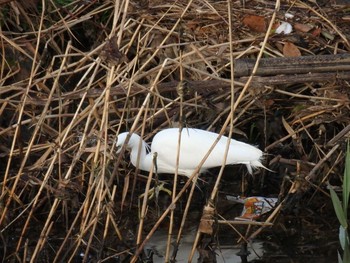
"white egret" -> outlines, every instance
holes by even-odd
[[[157,173],[170,173],[174,174],[176,169],[176,160],[178,145],[179,128],[169,128],[159,132],[154,136],[151,147],[144,141],[139,138],[141,137],[133,132],[126,146],[130,151],[130,155],[131,163],[135,166],[137,165],[138,151],[140,149],[139,169],[146,171],[150,171],[153,160],[153,153],[157,152]],[[181,135],[180,156],[178,167],[178,174],[184,175],[190,177],[195,170],[220,134],[199,129],[187,128],[183,128]],[[235,164],[245,164],[249,172],[252,173],[252,168],[261,167],[265,168],[261,162],[263,152],[254,146],[232,139],[231,138],[226,161],[226,165]],[[210,168],[221,166],[224,158],[228,137],[222,136],[202,166],[199,172],[203,172]],[[127,138],[128,132],[125,132],[118,135],[117,144],[117,152],[120,151]],[[141,142],[141,147],[138,146]]]

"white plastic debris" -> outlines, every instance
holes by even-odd
[[[285,13],[285,17],[286,19],[290,19],[294,18],[294,15],[290,13]]]
[[[290,23],[282,21],[280,25],[275,31],[276,34],[282,34],[280,33],[286,34],[290,34],[292,31],[292,25]]]

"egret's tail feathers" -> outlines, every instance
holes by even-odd
[[[259,167],[267,170],[271,172],[274,172],[263,165],[260,160],[255,160],[251,161],[247,164],[246,165],[247,168],[249,173],[251,174],[253,173],[253,169],[259,168]]]

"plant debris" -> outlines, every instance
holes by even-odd
[[[346,141],[349,137],[350,114],[349,61],[333,61],[338,56],[346,56],[350,51],[348,10],[333,1],[322,1],[321,5],[313,1],[201,1],[197,0],[183,1],[97,1],[68,0],[52,1],[6,1],[0,1],[1,38],[0,95],[0,174],[1,178],[0,219],[1,256],[4,262],[24,261],[39,262],[88,262],[113,260],[117,262],[142,262],[144,244],[157,229],[166,227],[171,235],[177,235],[177,245],[188,226],[199,226],[204,207],[214,208],[210,218],[220,223],[211,225],[211,238],[197,238],[193,246],[214,249],[225,241],[215,238],[225,236],[232,242],[248,242],[258,236],[277,246],[276,236],[293,248],[275,248],[274,262],[288,250],[288,258],[330,257],[329,261],[335,261],[337,245],[328,244],[329,251],[315,247],[315,243],[337,242],[338,225],[327,188],[327,182],[336,187],[340,185],[343,172]],[[149,175],[131,167],[126,154],[116,155],[115,140],[120,132],[133,130],[147,140],[161,129],[178,126],[200,128],[222,133],[255,145],[266,152],[264,164],[273,171],[257,170],[252,178],[240,166],[226,167],[220,183],[215,184],[219,170],[201,175],[196,185],[180,176],[174,183],[174,175],[158,175],[149,179],[149,186],[159,190],[159,185],[170,190],[154,192],[151,200],[144,194]],[[229,223],[241,213],[222,201],[225,193],[248,196],[262,196],[278,198],[278,204],[274,210],[262,217],[260,225]],[[279,69],[301,69],[303,58],[311,60],[331,55],[330,66],[321,72],[277,73]],[[256,75],[270,59],[293,61],[268,75]],[[240,60],[251,61],[249,73],[238,77],[235,73]],[[282,21],[286,21],[294,28],[289,34],[276,34],[275,29]],[[143,218],[139,218],[139,196],[144,200]]]

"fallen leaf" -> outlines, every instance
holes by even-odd
[[[114,36],[112,38],[107,40],[100,53],[100,56],[101,60],[105,61],[113,65],[118,65],[128,60],[126,56],[120,51],[118,46],[117,43],[117,38],[118,37]]]
[[[293,129],[288,123],[282,115],[282,123],[284,127],[288,133],[293,139],[297,139],[297,135],[295,131]]]
[[[271,106],[276,102],[272,99],[267,99],[264,101],[264,105],[267,109],[271,108]]]
[[[246,15],[243,20],[243,24],[250,28],[251,30],[262,33],[266,31],[266,24],[265,19],[263,16],[251,15]]]
[[[282,54],[283,50],[284,45],[280,42],[276,42],[275,45],[279,52],[280,51]]]
[[[297,23],[294,24],[294,28],[297,32],[298,31],[305,33],[309,32],[313,27],[309,25],[305,24]]]
[[[199,27],[199,23],[195,21],[191,20],[193,21],[188,21],[187,24],[188,29],[194,31]]]
[[[297,57],[301,56],[301,53],[297,46],[296,47],[293,43],[287,42],[285,42],[283,49],[283,55],[286,57]]]
[[[315,37],[316,37],[320,36],[321,30],[321,28],[316,28],[310,33]]]
[[[281,24],[280,22],[277,22],[273,24],[272,29],[272,30],[276,30]]]

